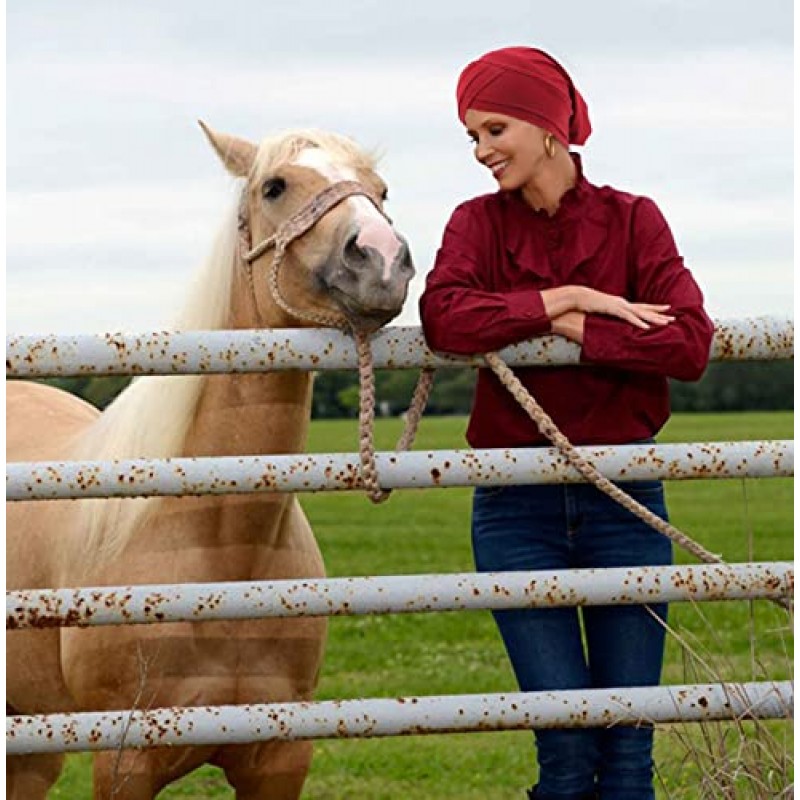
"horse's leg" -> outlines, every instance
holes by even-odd
[[[93,800],[108,800],[112,798],[122,800],[150,800],[155,797],[158,789],[154,772],[146,751],[123,750],[119,751],[98,752],[93,758]]]
[[[237,800],[296,800],[300,797],[303,785],[311,763],[313,751],[312,741],[274,741],[249,745],[237,745],[222,748],[212,762],[224,770],[227,780],[235,788]]]
[[[64,754],[43,754],[39,755],[9,756],[6,760],[6,770],[7,776],[6,797],[10,800],[45,800],[49,788],[57,781],[62,769],[64,758]]]
[[[94,756],[93,782],[94,800],[152,800],[163,787],[185,775],[210,759],[215,748],[179,747],[175,748],[157,748],[141,750],[129,749],[99,752]]]

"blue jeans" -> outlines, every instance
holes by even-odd
[[[672,562],[671,542],[594,487],[586,484],[536,485],[476,489],[473,503],[472,536],[476,567],[480,572],[665,565]],[[522,691],[540,691],[658,685],[660,677],[665,639],[664,627],[642,606],[598,606],[500,611],[494,615]],[[655,796],[652,784],[652,728],[615,726],[605,729],[555,729],[535,731],[539,768],[538,797],[569,800],[597,791],[603,800],[649,800]],[[657,481],[617,484],[660,517],[667,518],[662,484]],[[666,603],[648,607],[666,621]],[[581,638],[581,616],[586,645]]]

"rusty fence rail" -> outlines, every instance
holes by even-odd
[[[659,602],[731,600],[761,598],[778,599],[792,596],[794,581],[793,563],[787,562],[754,563],[516,572],[433,574],[244,582],[117,586],[11,591],[6,594],[6,628],[11,629],[257,619],[276,617],[341,616],[487,609],[502,610],[519,608],[642,604]]]
[[[498,730],[508,730],[709,721],[728,719],[789,719],[793,704],[793,687],[790,681],[731,684],[682,685],[658,687],[476,695],[431,696],[236,706],[178,707],[136,711],[61,714],[7,718],[7,755],[144,747],[216,745],[279,740],[360,738]]]
[[[353,337],[332,329],[270,329],[264,330],[246,330],[58,335],[11,335],[6,339],[7,377],[50,377],[86,375],[139,375],[208,374],[238,372],[264,372],[278,370],[328,370],[357,368],[357,356]],[[789,318],[765,316],[717,321],[712,356],[713,360],[759,360],[790,359],[793,355],[793,321]],[[401,369],[418,367],[478,366],[483,364],[482,357],[460,358],[432,353],[427,347],[420,327],[398,327],[382,329],[373,338],[374,363],[377,368]],[[511,366],[528,366],[579,363],[579,347],[558,336],[546,336],[506,348],[500,353]]]
[[[6,499],[14,501],[80,498],[166,496],[268,492],[311,492],[358,489],[361,485],[360,461],[356,453],[218,457],[60,462],[19,462],[6,465]],[[611,480],[622,481],[784,477],[793,476],[793,440],[581,447],[576,449]],[[375,455],[381,482],[384,489],[483,486],[580,482],[584,480],[554,448],[517,448],[506,449],[381,452]]]

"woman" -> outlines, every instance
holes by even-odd
[[[569,151],[569,144],[583,145],[591,131],[587,106],[564,69],[544,51],[515,46],[491,52],[464,68],[457,87],[458,114],[474,144],[476,161],[493,172],[499,191],[464,202],[452,214],[420,304],[423,327],[431,349],[458,354],[487,352],[543,334],[557,333],[581,345],[581,366],[521,368],[517,376],[575,445],[649,442],[669,417],[668,377],[696,381],[706,367],[713,333],[700,290],[680,258],[667,223],[652,200],[588,182],[579,156]],[[480,571],[561,569],[670,564],[671,543],[592,486],[575,484],[476,489],[473,502],[472,533],[476,566]],[[665,605],[583,608],[585,651],[577,608],[500,611],[495,617],[522,691],[657,685],[663,661]],[[539,779],[529,798],[641,800],[652,798],[652,727],[613,727],[606,729],[558,729],[536,731]],[[466,439],[475,448],[537,446],[549,444],[528,416],[487,368],[480,370]],[[623,488],[655,513],[666,518],[662,485],[655,482],[623,484]]]

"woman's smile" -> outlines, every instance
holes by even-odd
[[[490,170],[495,178],[499,181],[504,173],[509,163],[510,159],[506,158],[487,165]]]

